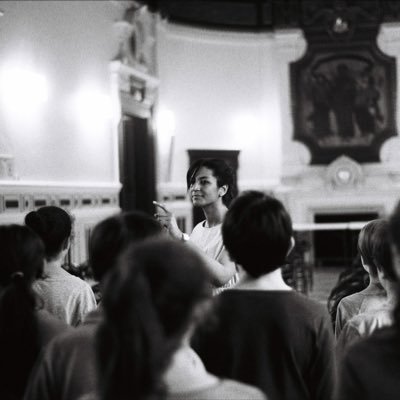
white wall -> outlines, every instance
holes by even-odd
[[[113,131],[109,114],[110,76],[108,63],[116,53],[118,46],[114,37],[112,24],[123,12],[110,1],[1,1],[0,8],[5,12],[0,21],[0,102],[0,153],[12,153],[15,158],[15,171],[21,181],[35,181],[112,182],[116,179]],[[14,78],[18,81],[12,85],[14,98],[10,99],[9,86]],[[47,98],[38,96],[44,88],[47,84]],[[83,97],[80,104],[76,97],[83,91]]]
[[[280,176],[281,160],[281,128],[279,102],[279,68],[273,34],[236,33],[197,29],[161,22],[159,26],[158,39],[158,56],[160,85],[158,111],[167,110],[173,113],[175,121],[175,138],[171,179],[171,185],[183,184],[188,162],[187,149],[224,149],[241,150],[240,157],[239,183],[242,188],[263,186],[276,182]],[[159,128],[159,150],[160,154],[159,171],[160,180],[165,183],[168,179],[166,173],[169,145],[168,139]]]

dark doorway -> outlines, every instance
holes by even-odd
[[[122,121],[122,126],[120,132],[119,144],[120,164],[120,180],[122,184],[122,189],[120,195],[120,205],[123,211],[140,210],[152,214],[154,213],[152,201],[156,198],[155,181],[154,140],[150,127],[148,119],[129,115],[124,115]]]
[[[327,267],[345,267],[350,266],[357,254],[357,243],[360,230],[348,229],[340,229],[336,230],[327,230],[313,231],[314,254],[316,267],[320,266]],[[379,217],[377,213],[350,213],[348,214],[317,214],[314,218],[314,223],[339,223],[357,221],[369,221]]]

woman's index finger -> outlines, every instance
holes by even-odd
[[[153,201],[153,204],[158,207],[162,209],[163,211],[167,213],[169,212],[167,208],[163,205],[157,202],[158,201]]]

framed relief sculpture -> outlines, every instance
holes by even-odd
[[[358,19],[359,26],[355,25],[354,14],[342,10],[324,15],[328,22],[321,25],[324,30],[305,30],[308,46],[305,56],[290,66],[294,132],[294,139],[303,142],[310,149],[312,156],[311,164],[328,164],[341,155],[345,155],[359,162],[379,162],[379,150],[383,142],[390,137],[396,135],[395,111],[396,101],[396,68],[395,59],[381,52],[376,44],[377,23],[363,26]]]

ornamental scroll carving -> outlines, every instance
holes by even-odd
[[[134,68],[154,76],[155,72],[156,16],[147,10],[147,6],[133,4],[125,10],[124,15],[122,19],[114,23],[114,27],[115,33],[119,42],[119,47],[118,52],[112,61],[119,61]]]

